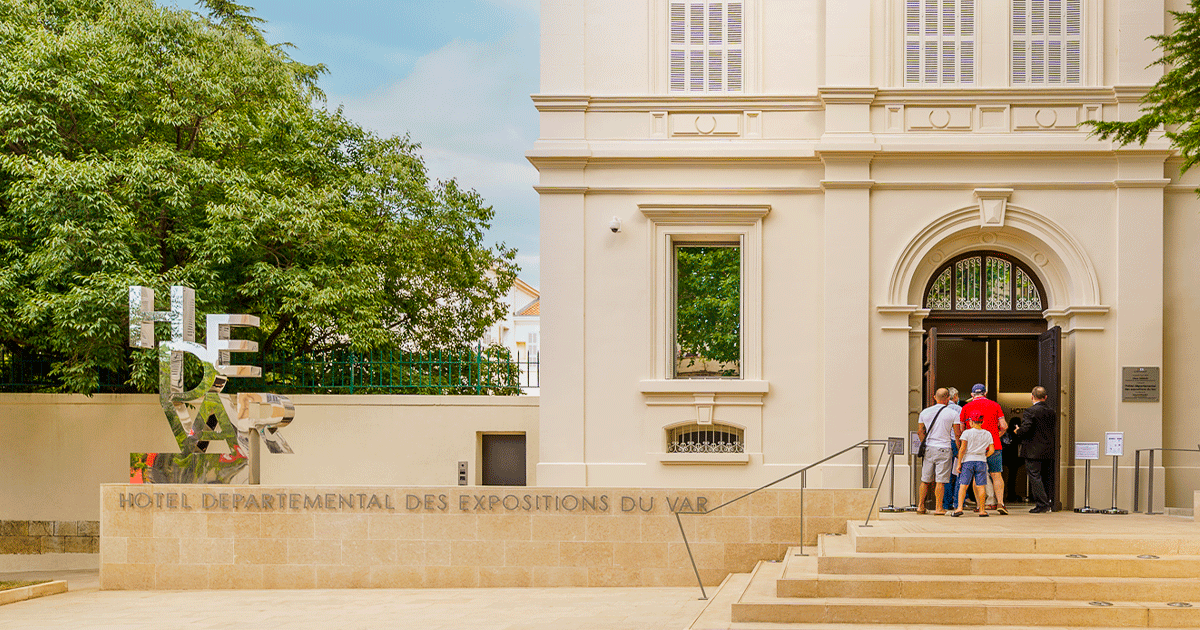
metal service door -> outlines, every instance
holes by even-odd
[[[1051,499],[1055,510],[1061,509],[1062,494],[1058,482],[1061,461],[1060,446],[1064,428],[1068,426],[1066,414],[1062,411],[1061,400],[1061,327],[1054,326],[1038,337],[1038,374],[1039,384],[1047,390],[1047,405],[1057,412],[1058,425],[1055,432],[1058,437],[1053,451],[1054,455],[1053,462],[1046,474],[1047,492]]]
[[[526,436],[522,434],[482,434],[481,471],[483,485],[526,486]]]

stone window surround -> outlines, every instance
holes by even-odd
[[[649,378],[639,382],[648,407],[684,405],[694,407],[698,424],[707,424],[713,422],[713,408],[721,404],[752,405],[759,406],[770,385],[762,377],[762,220],[770,211],[770,205],[742,204],[641,204],[638,208],[650,222],[649,237],[649,255],[652,262],[653,330],[652,364]],[[678,240],[738,240],[742,250],[741,281],[742,377],[713,379],[672,379],[674,284],[673,246]],[[662,463],[748,463],[748,454],[663,454],[657,455]]]
[[[739,387],[738,382],[752,383],[761,380],[762,274],[762,219],[770,212],[770,207],[763,205],[663,205],[643,204],[638,207],[650,221],[650,258],[653,264],[654,327],[653,364],[650,381],[643,381],[643,392],[653,382],[670,381],[671,385],[663,384],[663,392],[724,392],[754,390],[757,386]],[[742,377],[734,379],[673,379],[673,338],[674,280],[673,249],[676,242],[705,242],[738,242],[742,252],[741,279]]]

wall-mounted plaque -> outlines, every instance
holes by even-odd
[[[1160,367],[1134,367],[1124,366],[1122,370],[1122,402],[1160,402]]]
[[[1099,442],[1075,442],[1075,459],[1080,460],[1099,460]]]

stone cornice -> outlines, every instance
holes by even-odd
[[[1153,86],[1151,85],[1119,85],[1113,87],[1116,101],[1120,103],[1136,103],[1140,102]]]
[[[531,98],[539,112],[561,111],[647,112],[656,110],[679,111],[714,111],[724,109],[740,111],[748,110],[765,111],[777,110],[796,111],[818,111],[824,109],[824,104],[819,96],[794,94],[684,95],[662,94],[658,95],[550,95],[534,94]]]
[[[539,112],[586,112],[590,111],[645,112],[657,110],[678,111],[756,110],[819,111],[829,104],[914,105],[940,104],[947,105],[964,105],[1001,103],[1014,105],[1056,103],[1079,103],[1110,104],[1140,101],[1152,85],[1127,85],[1111,87],[980,88],[896,88],[823,86],[814,94],[633,94],[611,95],[559,94],[532,94],[531,99]]]
[[[588,95],[550,94],[535,94],[530,96],[539,112],[554,111],[571,111],[580,112],[585,111],[590,98]]]
[[[824,190],[868,190],[874,187],[876,182],[872,180],[822,180],[821,185]]]
[[[1172,180],[1163,178],[1161,179],[1155,178],[1153,179],[1119,179],[1113,181],[1113,186],[1118,189],[1127,188],[1166,188]]]
[[[696,204],[682,205],[678,204],[639,204],[639,209],[645,217],[656,223],[671,223],[676,222],[702,224],[711,223],[753,223],[765,217],[771,210],[770,205]],[[668,383],[663,387],[676,387],[681,381],[672,380],[670,381],[647,381],[643,383]],[[722,381],[724,383],[746,383],[750,381]],[[766,381],[753,381],[761,384],[765,389]],[[710,391],[702,388],[695,391]],[[732,391],[730,390],[712,390],[716,391]]]
[[[1048,87],[1042,88],[895,88],[880,89],[874,101],[878,105],[893,104],[950,104],[954,105],[984,103],[998,103],[1018,105],[1025,104],[1060,103],[1118,103],[1113,87]]]
[[[879,89],[877,87],[865,86],[859,87],[823,86],[818,89],[819,96],[825,104],[871,104],[874,100]]]

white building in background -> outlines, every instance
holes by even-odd
[[[540,295],[537,289],[517,277],[503,301],[506,307],[505,316],[491,325],[483,340],[485,344],[498,344],[504,346],[521,365],[522,389],[524,393],[534,395],[538,394],[538,367],[540,324]]]
[[[544,0],[541,16],[540,138],[527,156],[540,172],[545,360],[537,476],[539,486],[755,486],[866,438],[906,436],[934,386],[987,383],[1013,415],[1027,403],[1029,387],[1045,384],[1061,414],[1057,496],[1068,505],[1081,502],[1082,478],[1070,444],[1104,439],[1105,431],[1125,431],[1122,489],[1128,502],[1133,449],[1163,446],[1194,448],[1200,425],[1188,401],[1200,355],[1200,286],[1194,280],[1200,240],[1196,179],[1178,177],[1179,158],[1162,139],[1126,149],[1090,138],[1081,121],[1135,118],[1141,97],[1161,74],[1151,37],[1171,27],[1170,10],[1186,10],[1185,0]],[[733,285],[737,368],[718,378],[685,378],[677,351],[683,255],[707,256],[720,247],[738,251]],[[1199,462],[1179,460],[1163,476],[1171,505],[1190,505]],[[856,460],[810,473],[810,486],[859,484]],[[1125,391],[1124,381],[1141,375],[1154,395]],[[708,280],[690,266],[682,283]]]

